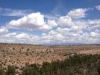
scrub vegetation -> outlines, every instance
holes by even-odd
[[[8,66],[6,70],[1,67],[0,70],[0,75],[100,75],[100,55],[81,55],[83,54],[79,55],[75,54],[76,55],[71,56],[67,59],[66,59],[63,61],[57,61],[49,63],[50,62],[44,62],[42,65],[38,64],[26,64],[26,67],[25,65],[22,69],[21,67],[21,72],[19,73],[17,72],[16,67],[12,66]]]

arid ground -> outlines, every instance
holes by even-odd
[[[26,65],[27,64],[32,64],[36,63],[41,64],[44,62],[48,62],[60,60],[63,60],[67,58],[72,55],[77,54],[100,54],[100,45],[84,45],[68,46],[48,46],[36,45],[32,45],[16,44],[0,44],[0,63],[2,66],[6,68],[6,66],[10,65],[14,65],[18,67],[19,68],[20,68]]]

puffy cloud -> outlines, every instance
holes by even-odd
[[[13,28],[22,28],[34,30],[40,29],[43,30],[41,29],[46,30],[52,29],[51,28],[51,27],[47,25],[45,21],[44,20],[44,15],[40,14],[42,13],[36,12],[38,13],[32,13],[17,20],[13,20],[9,22],[8,27]]]
[[[98,5],[97,4],[96,9],[100,11],[100,5]]]
[[[83,20],[79,19],[74,20],[76,19],[73,20],[72,18],[71,23],[67,22],[69,21],[67,20],[64,22],[61,18],[60,20],[61,17],[57,19],[59,19],[59,22],[57,22],[58,26],[56,29],[52,30],[47,34],[44,35],[48,38],[49,38],[49,41],[52,42],[54,43],[52,44],[65,43],[88,43],[86,44],[94,43],[98,43],[96,42],[100,41],[100,33],[99,35],[100,31],[100,23],[99,19],[90,20],[92,19],[88,20],[82,19]],[[65,20],[66,18],[66,16],[62,16],[64,17]],[[63,25],[62,22],[63,21]]]
[[[19,33],[13,32],[9,32],[1,36],[0,37],[0,42],[1,42],[5,43],[3,42],[10,43],[20,43],[33,44],[37,44],[38,43],[39,45],[39,36],[31,34],[25,33],[26,32]]]
[[[60,44],[65,43],[63,44],[70,43],[95,43],[100,42],[100,19],[86,19],[82,17],[86,17],[86,11],[89,9],[85,9],[79,8],[80,9],[75,9],[68,12],[65,16],[61,16],[57,18],[51,18],[53,19],[46,18],[45,20],[45,15],[42,14],[38,12],[36,13],[32,13],[17,20],[13,20],[8,23],[7,26],[8,28],[17,29],[17,28],[21,30],[18,32],[7,33],[2,36],[0,36],[1,41],[5,40],[7,42],[27,43],[36,44]],[[23,31],[23,29],[36,30],[37,30],[36,33],[33,31],[28,31],[28,32]],[[41,32],[39,31],[42,30],[47,30],[49,31]],[[3,32],[4,31],[5,33],[5,28],[4,30],[0,30]]]
[[[78,9],[74,9],[69,12],[68,15],[69,16],[73,18],[81,18],[86,16],[86,13],[87,9],[84,9],[80,8]]]
[[[8,29],[4,27],[0,27],[0,34],[3,34],[8,32]]]
[[[54,20],[48,20],[47,24],[52,27],[56,27],[57,25],[56,21]]]
[[[10,38],[8,37],[14,37],[18,34],[15,32],[11,32],[13,33],[8,33],[3,36]]]
[[[91,37],[96,38],[100,38],[100,34],[96,32],[91,32],[90,35]]]
[[[72,18],[68,16],[63,16],[59,18],[58,17],[57,23],[59,26],[64,27],[69,27],[73,25]]]
[[[29,39],[31,37],[29,35],[25,33],[22,33],[15,36],[15,37],[19,39]]]

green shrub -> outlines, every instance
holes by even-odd
[[[15,75],[16,74],[15,67],[13,66],[8,66],[6,73],[6,75]]]
[[[0,75],[5,75],[5,73],[3,69],[1,67],[0,71]]]
[[[39,68],[36,64],[34,64],[26,66],[23,70],[22,75],[40,75]]]

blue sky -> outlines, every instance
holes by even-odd
[[[0,42],[9,43],[20,43],[39,44],[63,44],[76,43],[89,44],[100,43],[100,4],[100,0],[0,0],[0,38]]]

